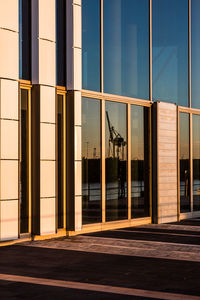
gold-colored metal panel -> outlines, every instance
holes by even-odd
[[[82,97],[83,97],[105,100],[109,101],[113,101],[122,103],[133,104],[141,106],[150,107],[152,104],[152,102],[148,100],[139,99],[128,97],[116,95],[103,93],[90,91],[88,90],[82,90]]]

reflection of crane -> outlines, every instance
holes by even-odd
[[[126,145],[126,141],[124,141],[124,138],[115,130],[114,126],[111,125],[108,113],[106,110],[106,114],[109,130],[110,134],[109,143],[109,157],[110,155],[110,143],[114,144],[113,145],[113,156],[115,159],[115,148],[117,151],[117,158],[119,158],[119,153],[121,148],[122,150],[122,160],[124,160],[124,148]]]

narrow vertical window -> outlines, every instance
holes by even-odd
[[[190,211],[190,138],[189,131],[190,133],[189,126],[189,114],[184,113],[180,113],[179,118],[180,118],[179,125],[179,143],[180,151],[179,149],[180,169],[180,211],[181,213]]]
[[[128,218],[128,209],[127,186],[127,125],[126,108],[126,104],[112,102],[106,101],[106,130],[105,134],[106,142],[105,140],[106,162],[106,221],[112,221],[126,219]]]
[[[31,0],[19,0],[19,78],[22,79],[27,80],[31,80]]]
[[[100,0],[82,0],[82,85],[83,89],[96,91],[100,91],[100,64],[101,60],[100,55]]]
[[[25,89],[21,89],[20,118],[21,119],[20,124],[20,233],[28,233],[30,225],[30,186],[29,188],[31,178],[30,177],[30,112],[29,114],[30,107],[29,94],[29,90]]]
[[[200,11],[200,1],[198,0],[192,0],[191,3],[191,85],[192,107],[195,108],[200,108],[200,87],[199,83],[200,71],[200,57],[199,53],[200,45],[200,17],[199,19]]]
[[[60,86],[66,86],[66,0],[57,0],[56,3],[56,77],[57,85]]]
[[[100,174],[101,166],[101,159],[100,126],[100,101],[98,100],[83,98],[82,101],[82,196],[82,216],[83,224],[96,223],[101,222],[102,218],[101,203],[101,178]]]
[[[200,116],[198,115],[193,115],[192,120],[193,118],[193,210],[195,211],[200,210]]]
[[[65,179],[65,129],[65,105],[64,103],[65,99],[65,95],[61,94],[58,94],[57,97],[57,214],[58,218],[57,223],[58,228],[65,228],[66,212],[66,199],[65,194],[66,196],[65,190],[66,186]]]
[[[145,217],[149,216],[149,145],[148,122],[149,109],[141,106],[131,105],[131,218]]]

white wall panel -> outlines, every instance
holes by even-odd
[[[0,227],[0,239],[3,240],[10,240],[17,239],[18,237],[18,200],[13,200],[15,201],[0,201],[0,218],[1,222]]]
[[[18,120],[18,81],[8,80],[1,79],[0,82],[0,118],[2,118],[13,119]]]
[[[14,32],[6,30],[0,28],[0,77],[7,78],[15,79],[17,80],[18,79],[19,71],[19,49],[18,38],[18,34]]]

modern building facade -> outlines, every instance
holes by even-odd
[[[199,19],[200,7],[200,0],[16,0],[0,1],[0,205],[0,241],[78,234],[88,232],[132,226],[139,224],[173,222],[186,218],[200,216],[200,86],[199,82],[200,66],[200,23]]]

